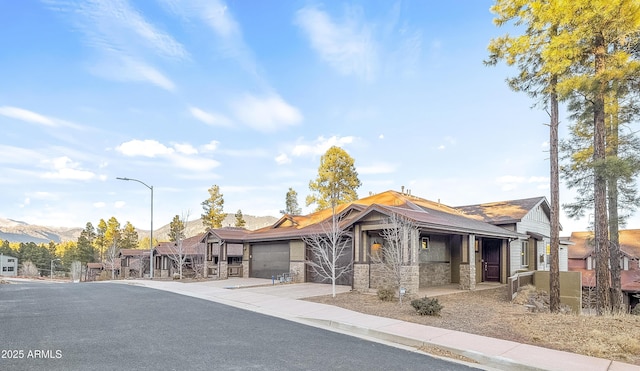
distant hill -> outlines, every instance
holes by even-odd
[[[84,228],[72,228],[31,225],[27,223],[10,219],[0,218],[0,241],[8,240],[10,242],[21,242],[48,243],[52,241],[56,243],[77,239]],[[260,216],[242,215],[246,223],[245,228],[251,230],[258,229],[272,224],[279,219],[271,216]],[[189,237],[205,231],[200,218],[187,222],[186,235]],[[154,230],[154,239],[161,241],[168,241],[169,224],[168,224]],[[223,226],[232,226],[236,223],[234,214],[228,214],[223,223]],[[139,238],[149,237],[149,230],[137,229]]]
[[[7,240],[10,242],[24,242],[47,243],[53,241],[57,243],[69,240],[76,240],[83,228],[48,227],[44,226],[32,225],[24,222],[8,219],[0,218],[0,240]]]

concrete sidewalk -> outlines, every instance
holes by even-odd
[[[247,278],[240,278],[221,281],[213,281],[186,283],[171,281],[130,280],[112,282],[137,285],[195,297],[301,323],[417,348],[423,345],[435,346],[475,360],[482,366],[507,370],[558,370],[603,371],[640,370],[639,366],[587,356],[450,330],[364,314],[329,305],[298,300],[305,297],[327,295],[331,293],[331,286],[322,284],[297,284],[271,285],[271,280]],[[350,287],[336,286],[337,293],[349,291]]]

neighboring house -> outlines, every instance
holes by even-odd
[[[463,289],[474,289],[477,282],[497,282],[506,283],[508,277],[514,270],[511,264],[514,245],[518,248],[516,253],[520,256],[522,245],[513,242],[548,238],[548,225],[544,231],[530,230],[533,235],[516,227],[519,223],[525,225],[527,218],[510,216],[513,225],[512,229],[484,221],[477,215],[467,215],[462,210],[424,199],[402,192],[388,191],[338,206],[335,211],[340,220],[340,225],[352,238],[349,264],[353,266],[352,274],[340,283],[349,285],[358,290],[376,289],[380,284],[379,270],[371,259],[372,247],[383,241],[380,232],[389,227],[388,220],[391,215],[398,215],[412,222],[416,229],[411,234],[404,258],[409,274],[405,285],[410,293],[422,287],[456,283]],[[304,261],[312,258],[303,238],[321,234],[332,216],[332,210],[326,209],[304,216],[285,215],[271,226],[253,231],[232,232],[215,229],[211,231],[214,238],[220,241],[218,257],[229,257],[229,246],[242,246],[243,276],[266,278],[276,277],[285,273],[291,274],[296,282],[318,282],[322,279],[310,273]],[[546,201],[540,197],[540,209]],[[537,207],[532,207],[529,213],[534,214]],[[522,269],[521,262],[518,258],[518,269]],[[214,259],[214,255],[209,253],[208,258]]]
[[[120,269],[120,278],[141,278],[149,273],[149,261],[150,251],[147,249],[121,249],[118,254],[120,261],[121,268]]]
[[[509,276],[518,272],[539,270],[544,271],[550,270],[550,205],[545,197],[531,198],[464,206],[455,208],[466,214],[488,223],[519,233],[526,236],[510,242],[510,252],[508,256]],[[561,240],[559,248],[559,271],[568,271],[568,254],[567,243]],[[485,257],[478,257],[482,261]]]
[[[8,255],[0,254],[0,276],[18,276],[18,258]]]
[[[244,239],[248,232],[245,228],[226,227],[215,229],[209,231],[204,238],[206,245],[206,254],[207,276],[222,279],[229,277],[243,277],[245,272],[249,272],[249,266],[243,264],[243,257],[245,252],[244,243]]]
[[[182,247],[180,248],[176,242],[161,242],[153,249],[154,265],[154,278],[168,278],[179,272],[178,260],[181,259],[181,254],[184,259],[183,272],[183,276],[195,276],[196,270],[202,270],[207,271],[207,267],[206,260],[204,259],[206,247],[206,240],[209,235],[208,231],[191,237],[181,240]]]
[[[638,304],[639,300],[635,295],[640,295],[640,269],[639,265],[640,255],[640,229],[631,229],[629,230],[620,230],[619,235],[621,256],[619,265],[621,269],[621,284],[624,295],[625,303],[631,307],[633,307]],[[582,271],[582,282],[583,290],[587,291],[586,297],[588,297],[588,291],[592,291],[595,287],[596,283],[595,276],[596,258],[594,244],[593,232],[573,232],[569,239],[574,244],[569,246],[569,271]]]
[[[104,267],[102,263],[87,263],[87,268],[86,272],[85,281],[93,281],[97,280],[101,273],[104,269]]]

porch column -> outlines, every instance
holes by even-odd
[[[471,234],[466,238],[462,238],[462,245],[460,271],[460,290],[475,290],[476,282],[475,252],[475,235]]]

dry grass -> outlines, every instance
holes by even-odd
[[[559,350],[640,365],[640,316],[627,315],[605,316],[601,317],[569,314],[553,314],[541,312],[531,312],[525,305],[531,295],[539,297],[540,293],[531,290],[520,294],[513,303],[506,300],[506,286],[488,290],[466,292],[436,297],[443,306],[440,317],[418,316],[408,302],[401,306],[396,302],[382,302],[373,294],[363,294],[352,292],[338,295],[335,299],[328,296],[310,298],[306,300],[333,305],[368,314],[398,319],[405,321],[519,342]]]

